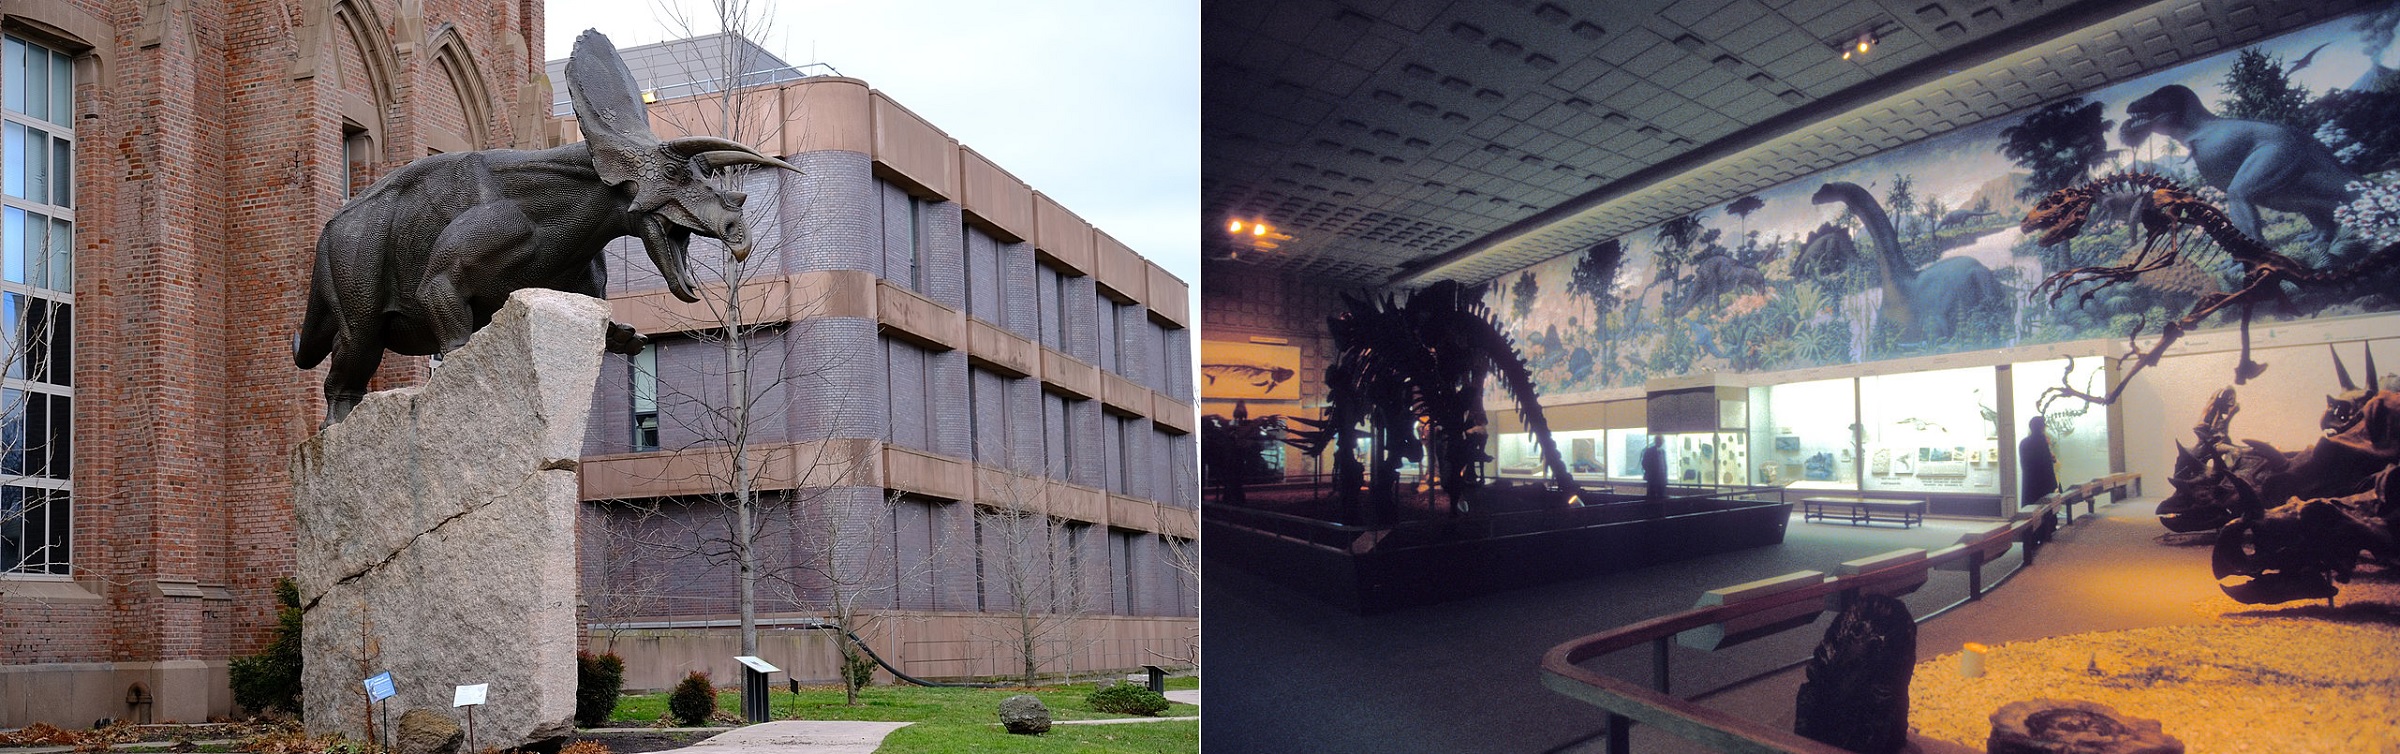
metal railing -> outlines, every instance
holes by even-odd
[[[1982,582],[1982,566],[2006,553],[2052,510],[2080,503],[2095,505],[2098,494],[2139,493],[2139,474],[2109,475],[2046,497],[2025,515],[1917,559],[1846,575],[1830,576],[1820,583],[1722,605],[1696,608],[1577,638],[1550,648],[1541,661],[1541,681],[1552,690],[1608,710],[1608,750],[1614,754],[1630,752],[1630,726],[1637,721],[1723,752],[1789,752],[1797,754],[1841,754],[1845,750],[1669,694],[1669,647],[1677,634],[1750,616],[1786,610],[1830,598],[1847,605],[1863,592],[1906,591],[1926,582],[1933,569],[1965,570],[1970,579],[1966,599],[1925,615],[1919,623],[1981,596],[2030,564],[2030,558],[1987,588]],[[1648,686],[1581,667],[1582,662],[1648,644],[1653,652],[1652,683]]]

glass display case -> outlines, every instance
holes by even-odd
[[[1567,464],[1572,477],[1581,481],[1603,481],[1612,477],[1608,442],[1609,430],[1588,429],[1552,432],[1561,457]],[[1543,478],[1539,446],[1532,433],[1510,433],[1500,437],[1495,461],[1497,476],[1509,478]],[[1624,431],[1619,430],[1612,434],[1624,435]]]
[[[1752,426],[1751,442],[1758,450],[1754,469],[1757,484],[1790,486],[1795,488],[1856,491],[1858,483],[1857,447],[1852,428],[1856,418],[1856,385],[1853,379],[1836,379],[1768,386],[1753,390],[1753,405],[1758,408],[1759,420]]]
[[[1641,455],[1648,442],[1647,427],[1635,427],[1626,429],[1614,430],[1610,434],[1608,447],[1612,449],[1611,457],[1617,461],[1612,467],[1609,477],[1613,480],[1638,482],[1642,481]]]
[[[1860,405],[1862,448],[1865,458],[1864,490],[1872,491],[2000,494],[1997,370],[1987,367],[1969,368],[1860,378],[1859,394],[1877,397]]]
[[[2062,485],[2078,484],[2110,473],[2110,441],[2106,408],[2079,399],[2063,397],[2053,402],[2045,415],[2046,427],[2057,463],[2057,478]],[[2065,382],[2095,396],[2106,391],[2103,358],[2075,359],[2071,373],[2068,360],[2019,363],[2011,366],[2016,422],[2001,433],[2005,442],[2014,443],[2024,436],[2026,420],[2038,412],[2042,393]]]
[[[1743,486],[1748,484],[1748,437],[1743,431],[1700,432],[1669,433],[1663,435],[1670,484]],[[1637,479],[1639,446],[1634,449]]]

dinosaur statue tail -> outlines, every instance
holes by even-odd
[[[320,249],[317,258],[306,312],[294,340],[293,353],[295,365],[301,369],[312,369],[325,359],[334,348],[338,332],[338,314],[332,298],[332,284],[329,264],[324,250]]]

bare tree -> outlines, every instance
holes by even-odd
[[[1075,538],[1101,536],[1087,527],[1079,533],[1066,520],[1048,515],[1038,479],[1010,474],[989,503],[976,509],[977,546],[982,567],[985,616],[977,636],[1001,644],[1018,663],[1021,684],[1031,687],[1046,670],[1097,643],[1085,626],[1106,589],[1093,575],[1097,569],[1082,561],[1093,548],[1081,546]]]

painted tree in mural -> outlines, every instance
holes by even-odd
[[[1517,318],[1522,319],[1530,315],[1540,288],[1532,271],[1528,271],[1519,276],[1511,290],[1514,297],[1513,312]]]
[[[2000,152],[2031,172],[2028,182],[2018,193],[2018,199],[2032,200],[2084,180],[2092,169],[2111,157],[2106,135],[2114,122],[2103,117],[2107,107],[2101,102],[2087,102],[2080,97],[2072,97],[2042,107],[2001,132]]]
[[[1595,244],[1578,257],[1571,274],[1569,290],[1584,296],[1591,302],[1593,310],[1593,330],[1597,333],[1601,352],[1599,359],[1600,384],[1608,384],[1607,377],[1617,369],[1618,347],[1622,335],[1635,331],[1640,307],[1626,307],[1623,312],[1617,312],[1620,302],[1616,292],[1616,282],[1624,257],[1624,248],[1620,240],[1610,239]]]
[[[2293,83],[2280,58],[2253,47],[2241,50],[2221,82],[2221,87],[2227,96],[2221,106],[2221,117],[2266,121],[2305,129],[2314,127],[2304,116],[2309,99],[2307,88]]]
[[[1328,320],[1337,353],[1326,369],[1328,404],[1318,420],[1290,419],[1309,428],[1292,433],[1291,444],[1313,455],[1334,450],[1337,492],[1350,516],[1385,521],[1397,521],[1399,468],[1404,461],[1421,461],[1433,469],[1454,515],[1462,511],[1467,494],[1484,484],[1477,467],[1488,459],[1483,450],[1489,432],[1483,407],[1485,386],[1495,374],[1519,410],[1558,488],[1569,492],[1577,488],[1551,437],[1528,370],[1508,337],[1481,302],[1482,295],[1443,280],[1400,301],[1392,296],[1363,300],[1344,294],[1347,311]],[[1356,456],[1358,438],[1371,432],[1372,468],[1363,467]]]

